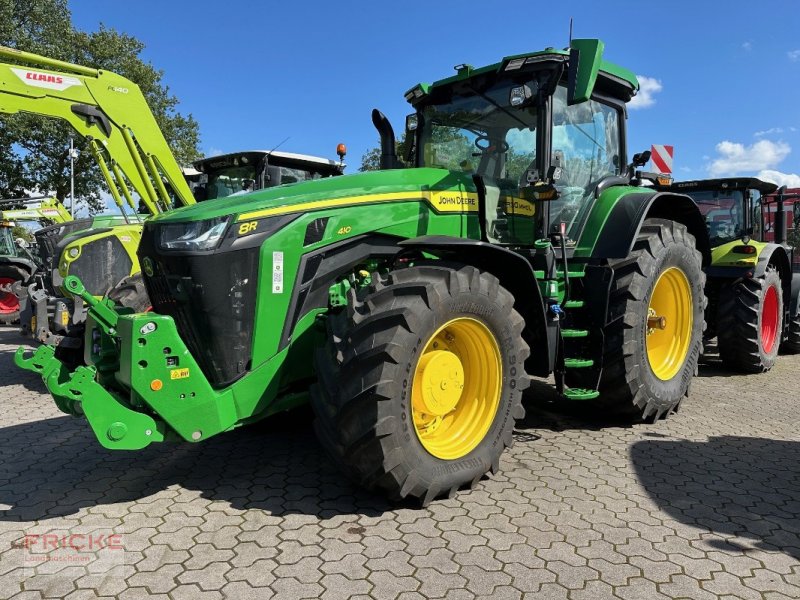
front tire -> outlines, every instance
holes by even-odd
[[[600,396],[593,402],[600,408],[635,419],[654,420],[667,415],[676,408],[688,391],[691,380],[695,374],[702,345],[705,300],[704,289],[705,276],[702,267],[702,257],[695,245],[695,240],[683,224],[668,220],[649,218],[643,223],[630,255],[624,259],[610,261],[614,274],[610,292],[602,371],[599,386]],[[578,379],[566,382],[572,387],[585,387]],[[576,373],[571,378],[579,378],[582,374]]]
[[[381,492],[394,500],[414,498],[426,505],[441,494],[453,494],[462,486],[474,484],[489,471],[497,471],[502,450],[511,445],[514,422],[523,417],[522,392],[530,383],[523,366],[530,350],[522,338],[524,320],[513,308],[514,299],[495,277],[470,266],[427,264],[392,271],[358,293],[351,289],[348,308],[328,315],[329,344],[318,352],[316,362],[318,381],[310,390],[316,418],[315,428],[321,443],[346,475],[364,487]]]
[[[783,328],[783,303],[781,279],[774,266],[769,266],[762,277],[739,280],[722,288],[720,294],[718,321],[718,342],[720,357],[729,368],[750,373],[757,373],[767,371],[773,367],[777,357]]]

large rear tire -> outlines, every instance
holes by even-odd
[[[474,484],[489,471],[496,472],[503,449],[511,445],[514,422],[524,416],[521,398],[530,381],[523,367],[530,350],[522,338],[524,320],[513,308],[514,299],[495,277],[476,268],[442,263],[421,265],[392,271],[357,293],[351,289],[348,308],[328,315],[329,344],[318,352],[316,362],[318,381],[311,389],[312,405],[316,415],[315,429],[322,445],[347,476],[362,486],[383,493],[393,500],[416,499],[426,505],[441,494],[454,494],[460,487]]]
[[[0,323],[11,324],[19,321],[19,311],[20,307],[19,300],[13,292],[0,290]],[[10,290],[10,286],[20,283],[24,285],[28,280],[30,276],[27,272],[13,265],[6,264],[0,266],[0,284]]]
[[[718,320],[718,344],[720,357],[727,367],[737,370],[752,373],[764,372],[772,368],[777,357],[783,328],[783,300],[781,280],[777,270],[769,265],[764,275],[757,278],[739,280],[722,288],[720,292]]]
[[[695,245],[695,240],[683,224],[668,220],[649,218],[643,224],[628,258],[610,261],[614,274],[610,293],[602,372],[599,387],[600,395],[593,403],[603,409],[635,419],[655,420],[671,413],[688,393],[690,383],[697,370],[698,359],[701,351],[705,301],[702,257]],[[583,373],[577,372],[566,381],[571,387],[588,387],[580,380]]]

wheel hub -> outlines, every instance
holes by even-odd
[[[686,276],[682,270],[676,267],[670,267],[660,274],[653,289],[649,303],[645,328],[645,340],[648,363],[654,375],[665,382],[678,375],[688,356],[693,324],[693,306],[692,289]]]
[[[456,406],[461,396],[464,386],[464,371],[463,366],[459,358],[451,352],[442,350],[434,350],[423,355],[420,360],[417,377],[421,377],[420,393],[414,399],[414,409],[426,414],[439,417],[451,412]]]
[[[500,404],[503,376],[500,348],[495,337],[485,324],[470,317],[456,317],[437,329],[424,346],[413,374],[411,404],[413,425],[420,443],[431,455],[444,460],[453,460],[465,456],[480,443],[490,429]]]

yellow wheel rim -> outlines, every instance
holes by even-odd
[[[488,433],[499,407],[502,387],[502,364],[499,346],[494,336],[484,324],[472,318],[462,317],[447,322],[432,335],[425,346],[413,374],[412,393],[412,414],[415,431],[424,448],[435,457],[446,460],[458,459],[472,451]]]
[[[685,274],[678,267],[671,267],[664,271],[659,277],[653,290],[648,309],[647,321],[645,325],[647,358],[652,372],[660,379],[666,381],[672,379],[682,368],[688,354],[693,326],[693,301],[691,287]]]

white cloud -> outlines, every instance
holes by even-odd
[[[780,163],[791,151],[791,147],[783,142],[772,142],[768,140],[760,140],[749,146],[725,140],[716,145],[716,149],[719,155],[709,166],[709,173],[715,177],[740,174],[744,172],[749,172],[772,169]]]
[[[746,41],[740,46],[746,51],[751,51],[752,49],[752,44],[750,41]]]
[[[758,178],[766,181],[772,182],[780,186],[785,185],[789,188],[800,188],[800,175],[796,174],[788,174],[773,170],[760,170],[757,175]]]
[[[779,134],[784,133],[784,129],[780,127],[774,127],[769,129],[765,130],[758,131],[754,133],[754,136],[759,137],[767,135]]]
[[[654,95],[663,89],[661,81],[650,77],[637,75],[640,86],[638,93],[627,105],[629,109],[638,109],[650,107],[656,102]]]
[[[210,157],[219,156],[225,153],[220,149],[212,146],[213,147],[209,147],[207,153],[206,152],[206,157]]]
[[[787,52],[787,57],[788,57],[790,61],[795,62],[800,61],[800,49],[796,49],[798,50],[794,50]]]

